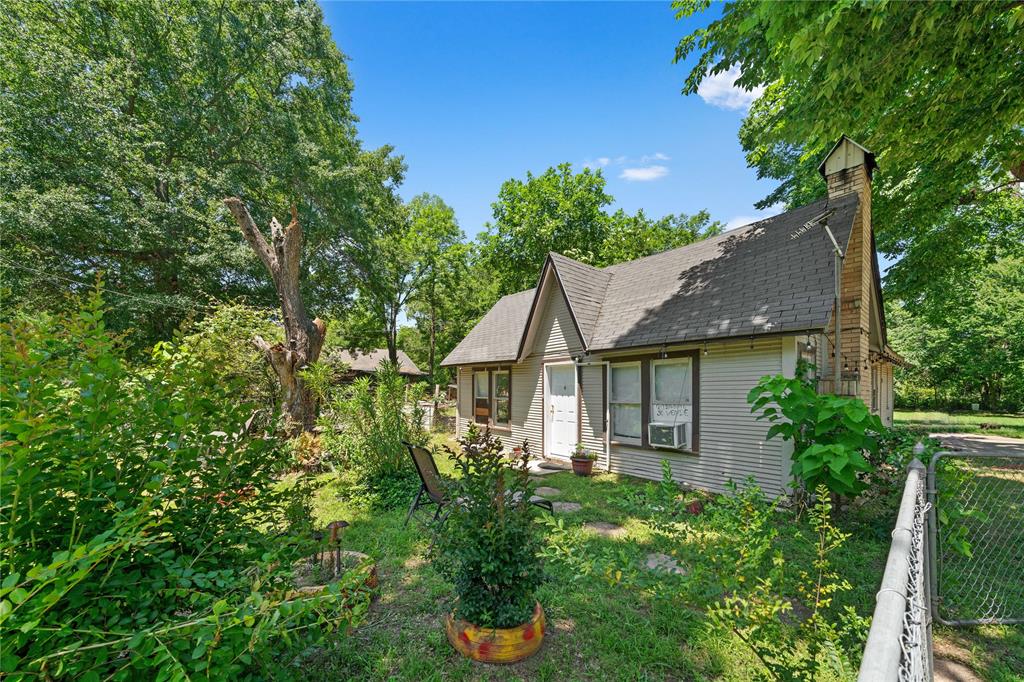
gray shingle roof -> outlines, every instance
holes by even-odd
[[[556,253],[550,253],[550,258],[558,278],[563,287],[585,344],[593,337],[608,285],[612,278],[612,272],[608,269],[601,269],[579,262]]]
[[[346,350],[337,349],[329,353],[329,360],[344,362],[353,372],[374,372],[382,361],[388,358],[388,349],[376,349],[365,353],[360,351],[353,353]],[[397,356],[399,367],[399,373],[411,376],[423,376],[427,373],[420,370],[404,351],[398,349]]]
[[[506,296],[497,302],[460,343],[442,362],[443,366],[466,364],[477,362],[515,361],[517,357],[520,341],[533,300],[535,288]]]
[[[780,332],[819,329],[826,325],[833,305],[834,279],[832,245],[820,224],[804,225],[829,209],[828,224],[841,245],[847,244],[859,202],[856,193],[829,201],[823,200],[684,247],[599,270],[556,254],[549,258],[565,290],[588,350],[596,351]],[[535,289],[508,296],[499,301],[442,364],[451,365],[479,362],[515,360]]]

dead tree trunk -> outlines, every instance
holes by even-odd
[[[276,218],[271,218],[271,244],[269,244],[253,221],[244,203],[238,198],[232,197],[223,200],[237,222],[246,240],[271,274],[281,305],[286,342],[271,344],[257,335],[252,342],[264,355],[279,379],[283,398],[282,411],[287,420],[286,430],[290,436],[313,429],[318,409],[317,399],[297,373],[307,365],[318,360],[325,337],[326,323],[318,318],[310,320],[302,300],[299,288],[301,254],[303,235],[294,205],[292,209],[292,221],[283,228]]]

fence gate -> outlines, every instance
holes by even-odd
[[[934,457],[928,469],[928,491],[931,504],[928,526],[932,613],[935,620],[948,625],[1009,624],[1024,622],[1024,454],[974,454],[941,452]]]

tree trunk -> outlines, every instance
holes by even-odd
[[[430,307],[430,325],[428,355],[428,370],[430,374],[430,382],[436,387],[435,356],[436,332],[436,321],[435,306],[433,296],[431,296]]]
[[[397,366],[398,361],[397,350],[397,307],[392,307],[389,316],[389,327],[387,331],[387,341],[389,360]]]
[[[310,321],[300,294],[301,252],[303,236],[294,205],[290,224],[283,228],[275,217],[270,222],[272,245],[268,244],[240,199],[233,197],[223,200],[237,222],[246,240],[271,274],[281,305],[285,342],[272,344],[257,336],[252,340],[276,373],[282,389],[282,411],[286,419],[286,431],[290,437],[314,428],[318,407],[317,399],[298,374],[305,367],[319,358],[326,332],[326,323],[318,318]]]

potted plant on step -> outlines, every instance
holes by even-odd
[[[594,463],[597,458],[596,453],[587,450],[582,443],[577,443],[571,456],[572,469],[575,474],[582,476],[591,476]]]
[[[528,449],[515,458],[504,454],[500,439],[471,425],[466,436],[459,440],[459,452],[449,452],[461,476],[450,484],[450,510],[435,542],[433,557],[442,574],[453,583],[456,600],[446,620],[447,636],[453,647],[463,655],[478,661],[492,663],[511,663],[525,659],[540,649],[545,629],[544,613],[534,594],[542,579],[539,553],[541,542],[534,519],[536,508],[529,503],[534,490],[528,474]]]

